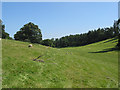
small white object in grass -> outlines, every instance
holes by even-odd
[[[29,44],[28,47],[32,47],[32,44]]]
[[[106,79],[110,79],[110,77],[106,77]]]
[[[0,39],[1,41],[1,37]]]

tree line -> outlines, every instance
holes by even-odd
[[[46,39],[41,41],[41,44],[44,45],[48,46],[61,48],[64,47],[70,47],[81,46],[97,42],[108,39],[115,37],[118,38],[118,42],[117,46],[120,47],[120,28],[118,28],[120,25],[120,19],[117,20],[119,21],[114,22],[114,23],[113,27],[101,28],[99,28],[95,30],[91,30],[86,33],[81,34],[71,35],[59,38],[53,39],[55,38],[50,39]]]
[[[59,38],[58,40],[58,38],[54,40],[51,40],[52,44],[51,42],[52,45],[50,46],[54,47],[58,47],[59,48],[64,47],[68,47],[81,46],[97,42],[111,38],[112,38],[118,35],[118,31],[114,30],[114,28],[112,27],[108,28],[98,28],[97,30],[93,30],[89,31],[86,33],[81,34],[71,35]]]
[[[20,30],[15,33],[17,34],[14,34],[14,39],[17,40],[27,42],[36,43],[41,44],[47,46],[60,48],[64,47],[68,47],[81,46],[97,42],[111,38],[115,37],[119,37],[118,43],[117,46],[120,46],[120,36],[119,31],[120,31],[118,27],[120,23],[120,19],[117,19],[119,20],[115,23],[114,23],[113,27],[101,28],[99,28],[95,30],[91,30],[86,33],[79,34],[66,36],[64,37],[53,39],[55,38],[42,40],[42,35],[41,31],[38,26],[38,25],[33,24],[35,23],[29,22],[29,23],[24,25]],[[5,39],[12,39],[6,31],[5,33],[5,25],[3,25],[1,24],[2,31],[2,35],[1,37]]]

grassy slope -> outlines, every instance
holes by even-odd
[[[27,47],[29,43],[10,40],[2,40],[2,55],[3,55],[2,59],[3,66],[2,64],[3,72],[3,80],[2,84],[3,88],[32,88],[90,88],[94,88],[99,87],[97,88],[103,87],[108,88],[108,87],[112,88],[117,87],[118,79],[118,52],[116,51],[111,51],[99,53],[93,53],[91,52],[103,51],[104,49],[111,48],[115,46],[117,42],[116,41],[118,40],[110,40],[111,39],[104,41],[80,47],[60,48],[60,49],[48,47],[36,44],[35,43],[31,49]],[[41,55],[43,55],[43,56],[39,58],[45,61],[44,63],[40,62],[33,61],[32,59],[37,57]]]
[[[2,89],[2,62],[1,64],[2,60],[2,47],[1,49],[2,45],[1,41],[2,42],[0,39],[0,89]]]

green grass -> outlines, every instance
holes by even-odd
[[[11,40],[4,40],[3,38],[2,43],[2,67],[3,71],[2,78],[2,87],[5,88],[117,88],[118,86],[118,52],[114,50],[113,51],[109,48],[113,48],[116,44],[118,39],[112,40],[110,39],[96,43],[84,46],[78,47],[58,48],[53,48],[40,45],[34,43],[32,48],[28,48],[29,43]],[[41,55],[43,56],[39,58],[45,61],[44,63],[40,62],[33,61],[32,59],[36,58]],[[107,49],[109,50],[104,50]]]
[[[0,89],[2,89],[2,41],[0,39]]]

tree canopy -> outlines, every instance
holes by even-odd
[[[51,39],[46,39],[41,41],[41,43],[42,45],[54,47],[55,46],[54,43],[54,39],[53,38]]]
[[[15,40],[26,41],[33,43],[40,43],[41,39],[42,41],[42,37],[41,30],[38,28],[39,27],[31,22],[29,22],[29,23],[24,25],[20,30],[20,31],[17,32],[14,36]]]
[[[120,50],[120,17],[117,22],[118,32],[119,32],[118,37],[118,44],[117,45],[119,48]]]
[[[0,20],[0,38],[7,39],[12,39],[6,31],[5,33],[5,25],[2,24],[2,20]]]

